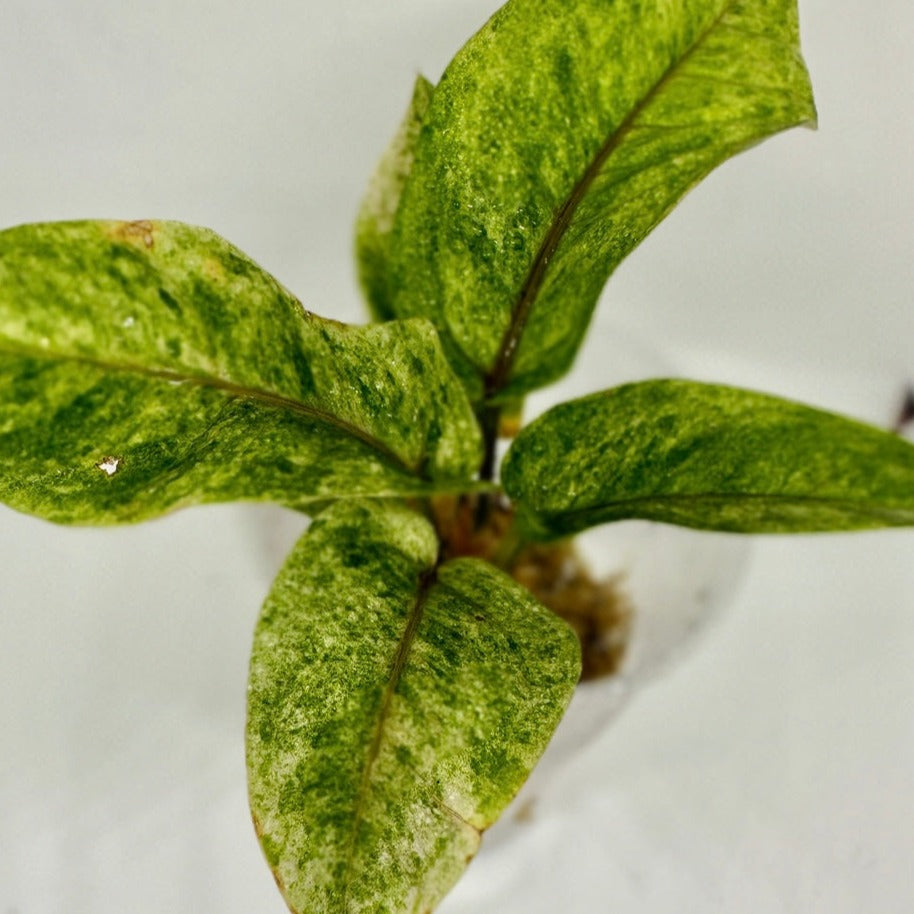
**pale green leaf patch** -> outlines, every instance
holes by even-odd
[[[897,436],[853,420],[771,396],[723,386],[676,380],[659,380],[627,385],[557,406],[524,429],[510,448],[502,468],[502,481],[532,530],[547,538],[574,533],[600,523],[628,518],[642,518],[705,529],[766,533],[863,529],[914,524],[914,447]]]
[[[570,366],[606,278],[691,187],[726,158],[787,127],[816,121],[808,76],[799,51],[796,0],[646,0],[636,3],[608,3],[604,0],[510,0],[456,56],[439,83],[426,114],[390,242],[392,312],[399,316],[426,315],[438,325],[443,343],[474,398],[516,396],[556,378]]]
[[[171,222],[95,222],[28,225],[0,232],[0,498],[12,507],[60,522],[97,523],[138,520],[184,504],[231,499],[272,500],[295,507],[340,496],[424,494],[469,480],[480,460],[480,435],[471,407],[445,359],[433,327],[426,321],[401,321],[370,327],[348,326],[311,315],[278,282],[230,244],[208,230]]]
[[[421,75],[416,79],[410,104],[398,130],[381,159],[370,181],[356,220],[355,252],[359,279],[372,315],[377,320],[389,320],[396,316],[390,301],[389,278],[390,241],[402,193],[412,167],[416,144],[434,89],[433,85]]]
[[[421,516],[390,502],[339,502],[318,517],[288,559],[265,604],[256,630],[249,688],[248,763],[251,806],[261,843],[291,910],[305,914],[430,911],[457,878],[479,846],[480,834],[498,815],[528,775],[558,723],[579,676],[578,640],[568,627],[504,574],[479,560],[461,559],[436,567],[438,546],[433,529]]]

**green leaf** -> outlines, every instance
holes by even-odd
[[[519,503],[530,527],[546,537],[567,535],[604,522],[628,518],[644,518],[692,527],[741,532],[793,532],[861,529],[914,524],[914,446],[891,434],[849,419],[770,396],[722,386],[670,379],[628,385],[557,406],[522,431],[505,458],[501,477],[506,491]]]
[[[466,396],[447,365],[433,327],[426,321],[397,322],[366,328],[351,327],[309,315],[290,293],[243,254],[210,231],[173,223],[80,222],[24,226],[0,232],[0,499],[15,508],[61,522],[96,523],[137,520],[185,504],[240,498],[272,500],[296,507],[339,496],[426,493],[472,477],[480,461],[480,434]]]
[[[360,282],[373,317],[377,320],[390,320],[396,316],[391,304],[388,286],[389,278],[389,247],[396,214],[404,187],[412,166],[415,147],[425,114],[431,101],[434,86],[420,74],[416,80],[411,101],[400,127],[380,161],[367,189],[356,221],[356,258]]]
[[[474,397],[515,396],[556,378],[570,365],[606,278],[687,191],[719,163],[774,132],[816,119],[808,76],[799,53],[796,0],[563,0],[510,0],[458,54],[438,85],[425,119],[391,241],[393,309],[398,316],[424,315],[436,322],[446,348]]]
[[[266,601],[255,634],[249,690],[247,746],[251,806],[260,841],[291,910],[305,914],[429,912],[458,877],[479,845],[480,834],[498,815],[528,775],[558,723],[579,676],[578,640],[568,627],[501,572],[479,560],[459,559],[436,568],[438,546],[432,527],[420,516],[388,502],[340,502],[319,516],[291,554]]]

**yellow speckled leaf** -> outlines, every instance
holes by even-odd
[[[13,507],[64,523],[105,523],[137,520],[189,503],[244,498],[276,501],[295,507],[340,496],[418,494],[465,483],[479,463],[480,435],[468,401],[444,358],[434,328],[426,321],[399,321],[371,327],[352,327],[308,314],[288,291],[239,251],[211,231],[171,222],[79,222],[21,226],[0,233],[0,499]]]
[[[520,432],[506,456],[501,479],[529,526],[547,538],[572,534],[599,523],[628,518],[642,518],[699,528],[755,533],[828,531],[914,525],[914,446],[895,435],[834,414],[771,396],[724,386],[677,380],[657,380],[626,385],[556,406]]]
[[[816,120],[809,80],[799,50],[796,0],[510,0],[456,56],[436,88],[424,121],[390,243],[392,312],[398,316],[424,315],[436,323],[446,349],[474,397],[516,396],[553,379],[569,367],[607,277],[689,189],[722,161],[781,129]]]
[[[262,846],[291,909],[300,914],[402,913],[431,910],[464,869],[485,830],[518,790],[551,737],[577,682],[580,666],[578,640],[568,627],[509,578],[480,560],[456,560],[436,568],[438,546],[431,526],[419,515],[386,502],[341,502],[321,514],[293,551],[266,601],[256,631],[249,688],[248,761],[251,806]]]

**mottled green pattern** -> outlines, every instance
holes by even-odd
[[[356,260],[360,282],[372,315],[377,320],[388,320],[395,317],[388,288],[390,238],[402,193],[413,163],[415,145],[434,90],[433,85],[420,74],[416,80],[410,105],[397,132],[379,163],[371,180],[357,217],[355,242]]]
[[[429,912],[460,874],[478,846],[481,831],[492,822],[520,786],[550,738],[578,679],[578,641],[566,625],[500,572],[479,560],[456,560],[435,569],[438,546],[432,528],[422,517],[389,502],[340,502],[319,516],[291,555],[267,599],[256,631],[249,690],[248,759],[251,805],[261,842],[291,909],[302,914]]]
[[[295,507],[337,495],[417,493],[446,487],[473,474],[479,460],[480,436],[469,403],[443,356],[434,328],[426,321],[395,322],[361,329],[310,315],[288,291],[236,249],[210,231],[173,223],[80,222],[24,226],[0,232],[0,499],[18,509],[61,522],[98,523],[140,519],[186,503],[239,498],[272,499]]]
[[[547,536],[566,535],[602,522],[636,517],[701,528],[747,532],[788,532],[863,529],[914,524],[914,447],[897,436],[852,420],[770,396],[727,387],[683,381],[663,380],[632,384],[557,406],[520,432],[503,464],[502,479],[507,492],[518,501],[532,528]]]
[[[392,244],[392,295],[397,316],[428,315],[440,329],[445,346],[474,395],[518,394],[553,379],[569,366],[602,285],[618,263],[699,179],[724,159],[773,133],[816,118],[809,83],[799,51],[795,0],[510,0],[457,55],[434,92],[397,217]]]

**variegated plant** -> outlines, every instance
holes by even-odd
[[[517,791],[550,738],[580,675],[580,640],[566,623],[511,577],[570,552],[561,539],[593,525],[633,517],[710,529],[762,533],[914,524],[914,448],[888,433],[772,397],[713,385],[667,380],[628,385],[558,406],[518,434],[499,469],[495,441],[516,426],[524,394],[559,377],[572,362],[605,279],[689,188],[724,159],[778,131],[816,119],[799,46],[795,0],[510,0],[454,58],[437,87],[420,77],[406,117],[370,187],[357,224],[357,263],[375,323],[357,328],[315,316],[243,254],[210,231],[168,222],[30,224],[0,232],[0,498],[12,507],[61,523],[101,524],[138,521],[189,504],[231,499],[270,499],[316,518],[275,582],[257,625],[251,665],[247,743],[251,806],[263,850],[291,909],[306,914],[431,911],[462,871],[486,829]]]

